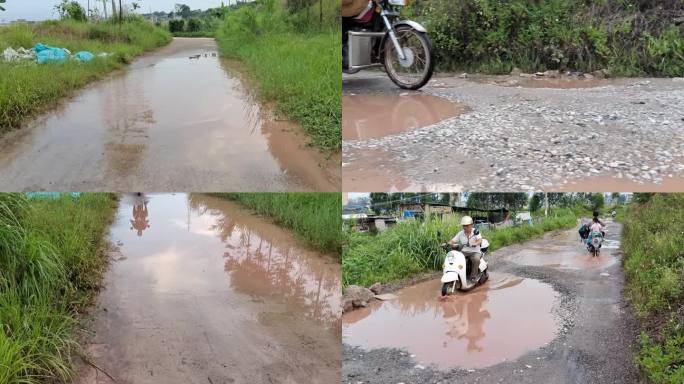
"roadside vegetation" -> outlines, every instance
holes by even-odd
[[[217,193],[216,196],[237,201],[244,205],[269,218],[276,223],[290,229],[296,235],[317,249],[324,252],[339,255],[341,251],[341,236],[340,231],[342,227],[341,216],[341,193]]]
[[[632,303],[641,324],[640,343],[635,361],[649,382],[660,384],[684,383],[684,207],[684,194],[680,193],[671,194],[634,194],[635,203],[630,205],[625,215],[622,244],[624,251],[624,266],[627,282],[626,292]]]
[[[96,55],[100,53],[108,53],[108,57],[97,57],[88,63],[83,63],[70,60],[61,64],[45,64],[39,65],[34,62],[10,63],[0,60],[0,130],[0,134],[20,127],[28,118],[52,107],[62,98],[69,95],[75,90],[121,66],[145,51],[167,44],[171,38],[168,32],[135,16],[129,15],[120,26],[116,21],[89,22],[81,21],[78,13],[72,17],[66,14],[64,20],[43,22],[34,25],[22,24],[0,27],[0,52],[9,47],[16,49],[22,47],[29,49],[38,43],[69,49],[73,53],[80,51],[89,51]]]
[[[311,2],[288,0],[283,3],[275,0],[257,0],[256,2],[243,4],[237,9],[229,12],[223,24],[217,32],[217,39],[222,55],[239,59],[250,77],[255,83],[258,96],[267,101],[274,101],[279,112],[299,123],[310,136],[312,144],[327,151],[339,151],[341,144],[341,37],[338,2],[333,0],[322,0]]]
[[[162,16],[169,19],[167,23],[169,31],[176,37],[214,37],[217,29],[221,24],[230,7],[223,6],[216,8],[210,8],[206,10],[192,10],[187,4],[176,4],[174,11],[168,13],[160,12],[156,12],[149,16],[158,17]]]
[[[24,194],[0,194],[0,325],[0,383],[21,383],[70,382],[72,375],[71,356],[81,352],[75,336],[78,311],[90,302],[98,287],[106,262],[103,252],[105,231],[113,216],[116,203],[115,196],[108,194],[82,194],[77,198],[65,193],[57,198],[27,198]]]
[[[446,252],[439,245],[449,240],[461,230],[460,215],[447,215],[443,218],[431,217],[424,220],[410,219],[401,221],[390,229],[376,234],[346,231],[346,239],[343,254],[343,286],[356,285],[368,286],[376,282],[388,283],[406,279],[419,274],[440,269]],[[536,219],[533,225],[524,224],[498,229],[482,229],[481,233],[490,243],[490,252],[505,246],[525,241],[554,230],[571,228],[576,225],[577,220],[586,209],[555,208],[550,210],[548,217]]]
[[[684,25],[682,21],[684,2],[677,0],[651,1],[626,0],[548,0],[531,2],[523,0],[508,1],[498,0],[416,0],[407,13],[426,26],[435,44],[439,67],[443,70],[471,70],[489,73],[508,73],[515,67],[529,72],[559,69],[589,72],[602,69],[615,76],[684,76]]]

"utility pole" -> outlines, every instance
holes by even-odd
[[[545,192],[544,195],[544,199],[545,199],[544,203],[545,209],[545,218],[548,217],[548,193]]]

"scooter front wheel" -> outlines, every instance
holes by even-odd
[[[389,37],[385,39],[384,48],[384,65],[387,73],[391,80],[401,88],[415,90],[420,88],[428,82],[433,74],[435,62],[433,45],[426,33],[418,31],[407,25],[402,25],[395,28],[395,33],[400,46],[402,47],[404,55],[404,59],[400,58],[391,39]]]
[[[441,291],[442,296],[446,296],[451,293],[453,293],[458,289],[460,288],[460,281],[455,281],[457,282],[451,282],[443,283]]]

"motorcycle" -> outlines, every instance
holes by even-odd
[[[587,244],[587,250],[595,257],[599,257],[600,250],[603,240],[603,234],[600,232],[592,232],[589,237]]]
[[[462,246],[451,247],[447,242],[441,245],[447,250],[451,249],[446,256],[443,265],[443,275],[441,279],[442,284],[441,293],[444,296],[455,293],[457,290],[464,291],[468,291],[477,286],[482,284],[488,280],[488,267],[485,258],[489,245],[487,239],[483,239],[480,248],[481,255],[479,269],[479,274],[471,283],[466,276],[471,267],[471,261],[461,252]]]
[[[426,84],[432,76],[435,64],[433,43],[428,37],[426,29],[417,22],[409,20],[400,20],[399,7],[408,5],[410,0],[369,0],[369,4],[366,10],[356,17],[343,19],[343,31],[348,30],[343,47],[343,73],[355,74],[361,70],[376,67],[384,67],[387,74],[393,82],[401,88],[415,90],[420,88]]]

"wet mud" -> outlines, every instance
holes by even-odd
[[[616,252],[619,248],[620,242],[610,230],[615,227],[609,226],[606,231],[606,237],[602,245],[600,254],[595,257],[588,252],[584,243],[580,241],[578,230],[557,232],[544,236],[542,240],[536,240],[529,242],[524,246],[517,246],[507,247],[510,251],[505,253],[506,260],[523,265],[550,267],[562,269],[584,270],[599,269],[611,266],[619,261]],[[607,224],[612,223],[607,220]]]
[[[340,379],[340,266],[338,261],[302,246],[290,233],[258,217],[232,202],[201,195],[174,194],[145,196],[127,195],[121,201],[117,219],[110,231],[110,239],[118,248],[111,256],[112,262],[91,321],[84,326],[93,331],[87,342],[87,351],[92,361],[115,378],[117,383],[298,383],[302,382],[331,383]],[[108,377],[91,366],[84,366],[76,383],[86,384],[112,383]]]
[[[342,123],[344,140],[363,140],[373,138],[380,138],[430,125],[468,111],[468,107],[462,104],[452,102],[436,96],[417,93],[409,93],[397,95],[343,95],[343,116]]]
[[[646,183],[632,179],[624,175],[620,175],[621,177],[602,176],[590,177],[569,180],[563,184],[555,186],[551,188],[544,188],[545,190],[552,191],[562,190],[568,192],[582,192],[589,189],[599,192],[626,191],[635,192],[662,192],[666,193],[673,192],[679,192],[684,190],[684,178],[678,177],[664,177],[661,182]]]
[[[292,134],[300,127],[273,120],[269,109],[259,104],[230,70],[231,63],[218,57],[216,44],[213,39],[189,39],[175,38],[171,44],[136,60],[130,66],[86,87],[61,106],[38,118],[23,129],[5,135],[0,141],[0,178],[7,189],[100,191],[153,190],[224,190],[227,186],[236,191],[320,190],[325,191],[339,190],[340,177],[334,169],[339,168],[317,150],[306,146],[307,139],[302,134]]]
[[[374,301],[369,307],[352,311],[343,315],[343,342],[348,345],[359,346],[364,349],[395,348],[406,350],[416,362],[425,366],[433,365],[440,369],[458,368],[482,368],[513,359],[550,342],[557,334],[558,322],[553,312],[559,303],[559,295],[550,285],[534,280],[501,273],[491,273],[490,281],[472,291],[440,298],[440,279],[423,282],[397,291],[398,299],[388,301]]]

